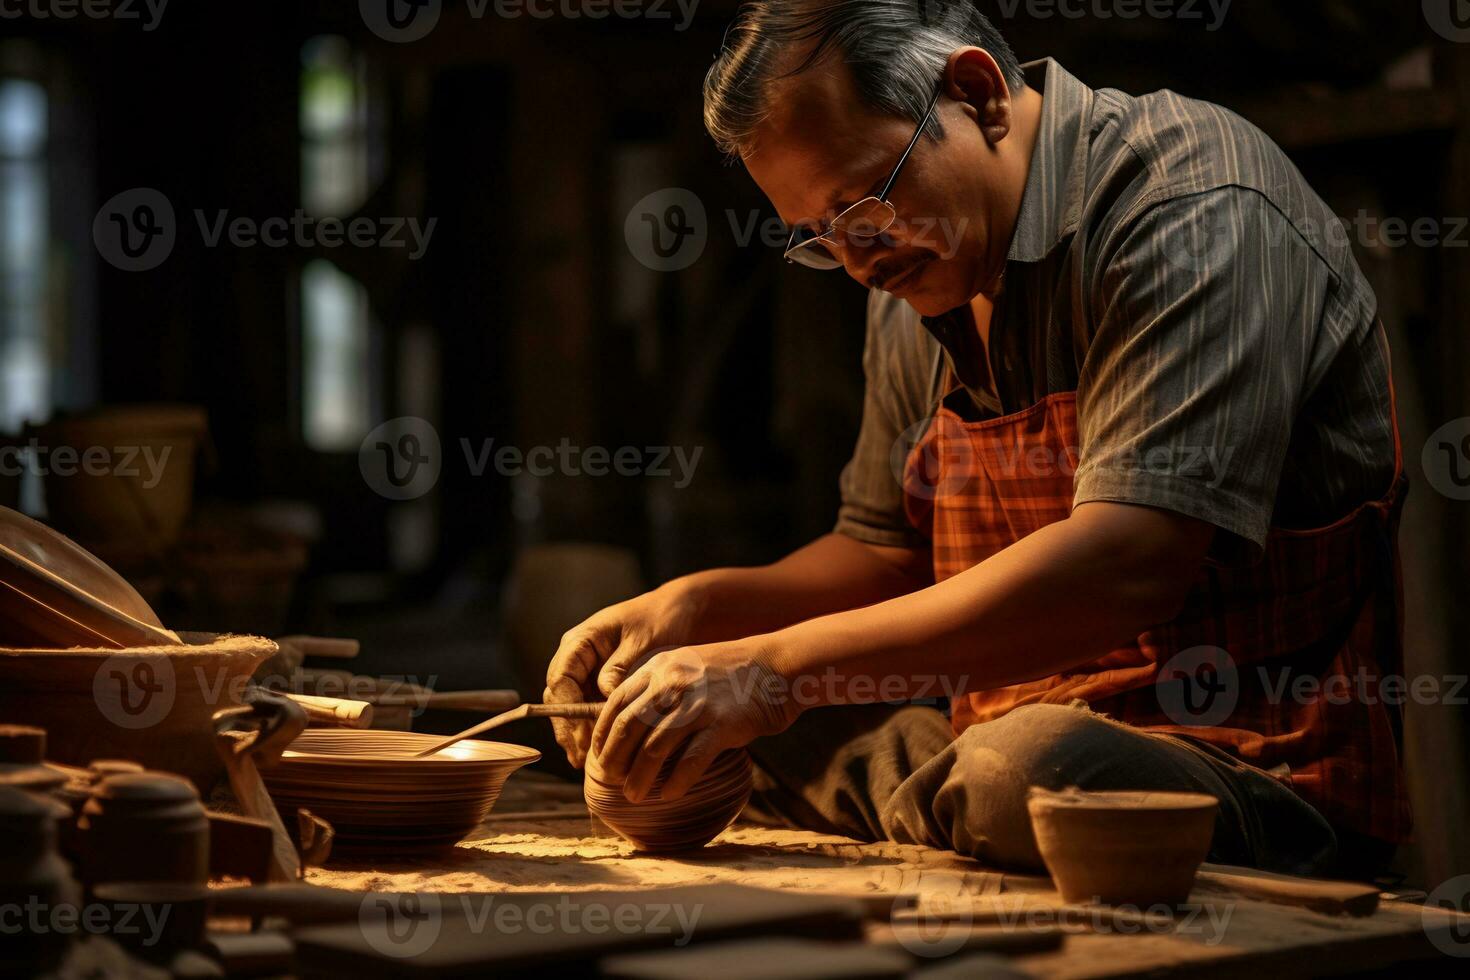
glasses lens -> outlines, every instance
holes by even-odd
[[[838,259],[821,243],[815,243],[808,246],[799,248],[787,253],[786,258],[790,261],[815,269],[826,271],[842,267],[842,262]]]
[[[876,238],[888,229],[894,222],[896,215],[891,205],[874,197],[860,201],[849,208],[832,221],[832,231],[850,238],[869,239]]]
[[[789,261],[820,270],[828,270],[839,268],[842,264],[827,247],[820,234],[810,228],[798,228],[793,233],[788,242],[785,258]]]

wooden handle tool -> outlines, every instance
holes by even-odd
[[[415,757],[421,758],[432,755],[460,741],[512,722],[531,717],[550,717],[595,720],[607,702],[586,703],[546,704],[523,704],[446,738],[417,753]]]
[[[336,727],[356,729],[366,729],[371,727],[373,718],[373,706],[370,702],[312,695],[290,693],[282,695],[304,708],[310,724],[325,727]]]

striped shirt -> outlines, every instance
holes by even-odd
[[[1012,414],[1059,392],[1077,392],[1079,444],[1074,503],[1112,501],[1157,507],[1216,525],[1216,556],[1260,551],[1270,527],[1321,527],[1387,491],[1394,475],[1387,349],[1377,321],[1377,300],[1356,262],[1345,229],[1280,149],[1258,129],[1225,109],[1166,91],[1140,97],[1086,87],[1052,60],[1027,65],[1028,81],[1044,95],[1041,126],[989,338],[990,391],[978,334],[964,311],[923,319],[905,303],[877,291],[870,296],[864,364],[867,382],[863,420],[854,456],[842,474],[838,532],[869,543],[922,548],[928,543],[905,519],[901,479],[904,458],[957,378],[965,413],[976,419]]]

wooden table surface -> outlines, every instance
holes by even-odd
[[[1199,886],[1182,914],[1123,913],[1064,905],[1047,878],[999,872],[949,852],[892,843],[865,844],[809,832],[736,825],[700,852],[660,857],[639,854],[593,822],[581,804],[579,787],[524,773],[511,781],[494,814],[466,843],[427,864],[419,860],[373,861],[310,870],[311,883],[364,891],[525,892],[618,890],[724,883],[859,896],[873,909],[917,895],[920,913],[931,915],[920,938],[878,915],[867,933],[872,943],[902,942],[923,966],[930,957],[937,965],[971,928],[1065,932],[1064,944],[1055,951],[1017,955],[1011,963],[1032,975],[1065,978],[1144,976],[1306,976],[1369,971],[1409,960],[1436,960],[1442,966],[1464,966],[1434,945],[1470,954],[1470,916],[1387,900],[1370,917],[1335,916],[1241,896],[1219,887]]]

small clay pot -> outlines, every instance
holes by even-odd
[[[108,922],[114,924],[108,936],[132,952],[152,960],[166,958],[178,950],[191,948],[201,944],[206,929],[210,891],[207,885],[149,881],[145,882],[116,882],[100,885],[94,891],[94,899],[109,910]]]
[[[59,770],[43,764],[45,749],[45,730],[37,727],[18,725],[0,725],[0,786],[7,786],[45,795],[51,794],[67,782],[67,776]]]
[[[584,798],[591,813],[640,850],[656,852],[691,850],[705,846],[736,819],[748,800],[752,789],[752,763],[745,749],[728,750],[717,757],[703,776],[678,800],[664,801],[661,787],[671,771],[674,760],[666,764],[643,801],[633,804],[625,796],[621,785],[612,785],[603,781],[600,765],[595,756],[588,756],[584,785]]]
[[[45,923],[60,906],[76,906],[80,900],[79,887],[56,848],[57,824],[71,816],[63,805],[13,787],[0,787],[0,862],[0,908],[19,909],[27,918],[34,913]],[[6,938],[3,969],[9,974],[29,976],[47,974],[60,963],[73,933],[57,928],[31,928],[27,920],[25,927]]]
[[[1198,868],[1210,847],[1219,802],[1205,794],[1162,792],[1054,792],[1032,787],[1027,801],[1039,851],[1065,902],[1134,906],[1143,910],[1155,905],[1179,905],[1187,900]]]
[[[146,772],[111,775],[98,782],[82,811],[78,826],[84,880],[89,888],[107,882],[170,882],[201,885],[207,882],[209,866],[209,828],[207,815],[191,782],[167,773]]]

